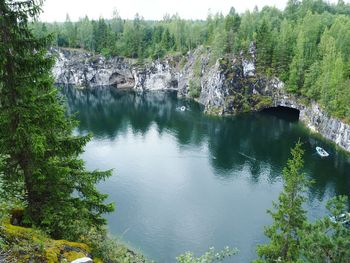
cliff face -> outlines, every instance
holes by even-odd
[[[128,61],[121,57],[116,57],[109,59],[107,59],[102,56],[92,54],[79,51],[60,49],[61,50],[51,49],[50,52],[56,56],[56,63],[52,69],[56,84],[75,85],[82,87],[91,87],[111,85],[120,88],[127,88],[135,86],[134,79]]]
[[[138,91],[172,89],[177,89],[177,81],[176,74],[168,61],[155,61],[148,65],[143,67],[133,64],[133,60],[128,60],[122,57],[106,58],[100,55],[95,55],[77,50],[59,49],[51,49],[50,53],[56,57],[56,62],[53,68],[53,75],[57,84],[74,85],[91,88],[99,86],[114,86],[117,88],[133,88]]]
[[[313,131],[319,133],[342,148],[350,152],[350,126],[335,118],[330,117],[316,102],[306,104],[284,91],[283,83],[276,78],[269,78],[257,74],[255,68],[255,46],[251,46],[247,55],[227,56],[213,61],[211,51],[202,47],[186,55],[180,63],[167,58],[162,61],[158,60],[144,66],[133,65],[131,62],[119,57],[108,59],[101,56],[94,56],[88,53],[64,50],[52,51],[58,57],[53,72],[56,82],[62,84],[71,84],[88,87],[111,85],[121,88],[132,88],[139,91],[156,90],[177,90],[180,97],[189,97],[195,99],[205,106],[205,111],[210,114],[225,115],[251,111],[258,111],[268,107],[283,106],[294,108],[300,110],[300,120]]]
[[[154,90],[171,90],[169,89],[177,90],[178,85],[177,76],[177,72],[173,69],[168,60],[162,61],[156,60],[146,67],[132,67],[132,71],[135,82],[134,89],[139,91]]]
[[[307,105],[300,103],[297,99],[290,95],[282,93],[274,98],[274,106],[283,106],[298,109],[300,112],[299,118],[311,131],[319,133],[327,139],[332,141],[345,150],[350,152],[350,125],[344,123],[338,119],[332,117],[315,102],[312,102]]]

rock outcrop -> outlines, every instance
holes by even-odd
[[[251,45],[248,54],[236,56],[226,56],[215,60],[208,48],[201,47],[189,53],[180,60],[175,61],[170,59],[158,60],[142,66],[133,64],[125,59],[119,57],[107,59],[101,56],[97,56],[87,53],[69,50],[51,51],[58,57],[53,72],[56,82],[63,84],[71,84],[88,87],[111,85],[121,88],[129,87],[138,91],[159,90],[177,90],[180,97],[192,97],[205,106],[205,111],[210,114],[223,115],[235,114],[240,112],[257,111],[271,107],[282,106],[294,108],[300,111],[300,120],[313,131],[319,133],[350,153],[350,126],[330,116],[315,102],[304,102],[285,91],[282,82],[276,78],[267,77],[256,73],[255,62],[255,46]]]
[[[231,55],[213,61],[211,52],[202,48],[195,51],[192,56],[190,53],[188,61],[180,74],[179,87],[179,95],[184,96],[191,97],[194,87],[193,82],[198,83],[200,92],[193,94],[198,95],[197,100],[205,106],[205,111],[212,114],[227,115],[250,111],[257,111],[272,105],[271,95],[274,93],[276,80],[260,76],[258,78],[255,73],[255,59],[253,55],[243,56],[243,55],[236,57]]]
[[[282,106],[297,109],[300,111],[299,119],[312,131],[320,134],[327,139],[332,141],[346,151],[350,152],[350,125],[343,122],[338,119],[331,116],[314,101],[307,104],[302,103],[297,99],[291,95],[281,93],[283,94],[275,97],[273,102],[275,106]]]
[[[119,88],[128,88],[133,87],[135,83],[130,67],[129,62],[125,59],[121,57],[116,57],[107,59],[102,56],[76,50],[63,49],[57,50],[52,48],[50,51],[56,58],[56,62],[53,68],[53,75],[57,84],[72,85],[76,85],[82,87],[111,86],[115,86]]]
[[[135,81],[134,89],[138,91],[155,90],[168,90],[170,89],[177,90],[178,84],[177,78],[177,74],[174,69],[170,65],[168,60],[160,61],[161,60],[156,60],[149,65],[145,67],[140,66],[132,68],[132,71]]]
[[[133,88],[138,91],[154,90],[177,89],[178,85],[178,81],[177,73],[171,65],[169,60],[157,60],[145,66],[141,66],[134,64],[132,60],[128,60],[122,57],[106,58],[102,56],[78,50],[66,49],[61,49],[57,50],[52,48],[49,52],[56,57],[56,62],[53,68],[53,75],[57,84],[74,85],[84,88],[85,87],[91,88],[101,86],[114,86],[117,88]]]

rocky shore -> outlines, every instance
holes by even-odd
[[[314,132],[318,133],[330,140],[346,151],[350,152],[350,126],[340,120],[330,116],[315,102],[307,102],[288,93],[284,90],[284,84],[276,78],[270,78],[257,73],[255,67],[255,48],[252,44],[248,54],[237,56],[228,56],[214,60],[209,49],[201,47],[189,53],[181,59],[166,58],[162,60],[156,60],[146,65],[139,65],[130,60],[120,57],[106,58],[102,56],[82,51],[62,49],[51,49],[51,53],[56,56],[56,63],[53,69],[53,75],[57,84],[72,85],[91,88],[98,86],[114,86],[119,89],[128,88],[139,91],[158,90],[177,90],[178,96],[193,98],[205,106],[205,110],[208,114],[225,115],[251,111],[259,111],[265,108],[281,106],[293,108],[300,111],[300,120]]]

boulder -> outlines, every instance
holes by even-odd
[[[72,263],[93,263],[93,260],[91,258],[87,257],[84,257],[77,259],[71,262]]]

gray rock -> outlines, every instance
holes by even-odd
[[[156,60],[149,65],[143,67],[133,68],[132,71],[135,81],[134,89],[138,91],[155,90],[177,90],[178,84],[175,73],[171,66],[169,65],[169,61],[165,60],[165,61]]]
[[[93,260],[91,258],[87,257],[82,257],[84,258],[80,258],[73,261],[70,263],[93,263]]]
[[[50,53],[56,56],[56,62],[53,68],[53,75],[57,84],[74,85],[82,87],[91,87],[111,85],[121,88],[133,87],[135,83],[129,64],[123,57],[116,57],[107,59],[102,56],[73,50],[61,49],[51,49]]]
[[[247,57],[242,54],[238,57],[230,56],[217,60],[215,64],[210,64],[211,53],[209,49],[201,47],[187,54],[185,66],[180,67],[178,62],[167,60],[157,60],[147,65],[141,66],[135,66],[124,58],[117,57],[108,59],[87,53],[77,51],[52,49],[51,53],[57,57],[56,63],[53,69],[53,73],[56,83],[77,85],[81,87],[91,87],[113,85],[119,88],[132,88],[138,91],[157,90],[177,90],[180,97],[189,97],[189,82],[195,78],[200,84],[201,93],[198,101],[205,106],[207,112],[218,114],[233,114],[249,110],[257,111],[271,106],[284,106],[300,110],[300,120],[313,131],[319,133],[350,153],[350,126],[330,116],[315,101],[305,105],[297,98],[285,92],[283,82],[276,78],[269,78],[257,74],[255,66],[256,61],[254,44],[251,44]]]

